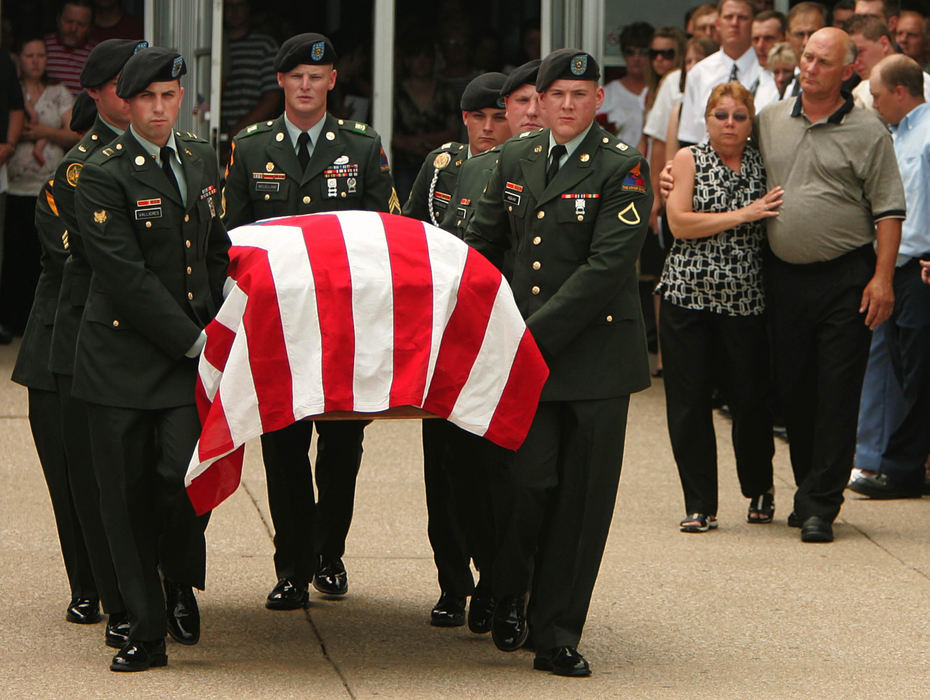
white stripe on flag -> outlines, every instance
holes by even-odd
[[[432,274],[433,302],[431,344],[428,368],[422,403],[428,393],[432,380],[440,347],[446,327],[456,305],[459,286],[464,270],[469,250],[468,246],[446,231],[424,224],[430,266]]]
[[[385,410],[390,407],[390,394],[393,381],[394,313],[393,285],[385,282],[392,280],[390,258],[382,220],[377,212],[339,212],[338,217],[344,238],[352,283],[352,304],[355,335],[355,350],[353,392],[354,410],[364,412]]]
[[[490,315],[481,347],[465,383],[450,414],[450,420],[467,430],[482,435],[487,431],[507,382],[526,325],[515,306],[510,288],[502,278]]]

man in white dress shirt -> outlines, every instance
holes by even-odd
[[[697,143],[705,139],[706,131],[704,117],[706,102],[713,88],[722,83],[737,80],[754,94],[756,111],[778,99],[778,91],[773,77],[762,70],[751,43],[751,28],[755,10],[754,0],[721,0],[718,6],[719,13],[717,27],[721,42],[720,50],[698,63],[688,75],[681,112],[679,132],[679,140],[685,143]]]

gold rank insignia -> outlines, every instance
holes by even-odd
[[[62,244],[65,250],[69,249],[70,245],[69,244],[69,234],[67,228],[61,235]]]
[[[436,155],[434,159],[433,164],[436,169],[442,169],[446,167],[451,160],[451,156],[447,153],[443,152]]]
[[[628,206],[618,213],[618,217],[620,221],[628,225],[638,225],[641,221],[640,216],[635,206],[635,203],[631,202]]]
[[[85,153],[87,150],[85,146],[81,145],[79,145],[78,148],[79,151],[83,153]]]
[[[66,170],[66,179],[69,185],[75,187],[77,183],[83,166],[79,163],[71,163]]]
[[[108,217],[106,210],[99,210],[93,212],[93,218],[95,223],[99,224],[103,224],[107,221]]]
[[[389,213],[396,214],[401,214],[401,207],[398,196],[395,189],[392,187],[392,192],[390,196],[388,204],[389,206]]]

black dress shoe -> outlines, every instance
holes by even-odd
[[[443,592],[435,605],[431,611],[430,618],[430,625],[440,627],[455,627],[465,625],[465,618],[466,596],[456,596]]]
[[[848,485],[848,489],[872,499],[891,499],[922,498],[923,484],[912,487],[906,487],[893,481],[884,473],[872,473],[860,472]]]
[[[100,612],[99,601],[95,599],[75,599],[70,602],[66,612],[66,621],[77,624],[91,624],[99,622],[102,618]]]
[[[313,587],[322,594],[337,596],[345,595],[348,590],[347,573],[341,558],[329,559],[325,559],[321,557],[320,565],[313,577]]]
[[[105,645],[115,648],[120,649],[129,641],[130,624],[127,613],[123,612],[110,614],[106,627],[105,634]]]
[[[566,646],[538,653],[534,659],[533,669],[549,671],[557,675],[572,677],[584,677],[592,675],[589,665],[582,655],[575,648]]]
[[[491,625],[492,639],[499,650],[507,652],[515,651],[523,645],[527,638],[528,630],[525,608],[526,594],[504,596],[495,607]]]
[[[832,524],[818,516],[814,515],[807,518],[803,523],[801,529],[801,538],[802,542],[819,543],[833,542],[834,538]]]
[[[180,644],[193,645],[199,641],[200,635],[200,620],[199,609],[193,591],[191,587],[175,583],[165,577],[164,583],[166,602],[167,630],[171,637]]]
[[[309,594],[307,584],[298,585],[286,578],[281,578],[276,584],[266,598],[265,607],[272,610],[290,610],[307,608],[309,604]]]
[[[483,634],[489,632],[491,629],[495,605],[495,601],[493,597],[476,589],[471,598],[468,610],[468,627],[470,631],[476,634]]]
[[[110,671],[143,671],[153,667],[159,667],[167,665],[167,657],[164,639],[148,642],[142,642],[128,641],[113,658],[110,667]]]
[[[787,519],[787,526],[794,528],[801,528],[803,523],[801,517],[793,510],[789,515]]]

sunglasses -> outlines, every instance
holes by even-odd
[[[675,58],[676,52],[672,47],[668,49],[649,49],[649,55],[651,59],[655,59],[661,57],[666,60],[672,60]]]
[[[731,117],[736,122],[741,123],[747,121],[749,117],[747,113],[730,113],[723,111],[716,111],[711,114],[717,120],[723,122]]]
[[[637,48],[631,47],[629,48],[623,48],[622,52],[624,56],[646,56],[650,55],[650,50],[647,48]]]

